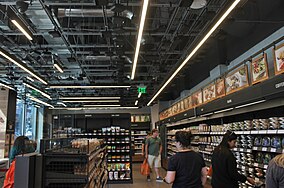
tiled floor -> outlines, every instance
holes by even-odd
[[[139,171],[140,171],[140,164],[136,164],[138,163],[134,164],[133,165],[133,184],[115,184],[107,185],[107,188],[145,188],[171,188],[171,185],[167,185],[166,183],[160,183],[155,181],[155,176],[152,172],[151,177],[151,182],[147,182],[146,177],[146,176],[141,175]],[[162,169],[161,170],[161,174],[163,178],[166,174],[166,171]],[[210,186],[207,186],[203,188],[210,188]]]

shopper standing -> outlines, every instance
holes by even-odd
[[[167,183],[173,183],[172,188],[201,188],[205,185],[207,176],[207,169],[203,158],[200,154],[196,152],[191,149],[191,140],[193,136],[190,132],[184,131],[179,131],[175,133],[175,144],[178,152],[169,159],[168,169],[167,174],[164,180]]]
[[[150,132],[148,132],[146,137],[143,139],[142,144],[142,155],[145,159],[145,148],[147,139],[151,137],[152,135],[152,133]]]
[[[266,172],[266,187],[269,188],[283,188],[284,186],[284,154],[279,154],[281,155],[278,155],[270,161]]]
[[[148,161],[148,163],[151,169],[154,167],[156,174],[156,181],[158,182],[162,182],[163,180],[160,176],[159,169],[161,166],[161,157],[162,147],[161,140],[158,136],[158,134],[159,134],[157,129],[153,129],[152,132],[152,136],[147,139],[146,144],[145,151],[146,155],[145,155]],[[149,177],[146,178],[150,178],[150,175]],[[147,180],[150,181],[150,179]]]
[[[17,137],[11,150],[9,158],[11,164],[5,176],[4,184],[3,188],[14,188],[14,181],[15,165],[16,161],[15,159],[17,155],[25,154],[27,153],[31,153],[35,151],[35,147],[34,142],[30,141],[29,142],[29,138],[25,136],[21,136]]]
[[[234,132],[228,131],[227,131],[223,138],[221,142],[215,149],[213,152],[212,159],[212,167],[213,171],[212,178],[212,187],[215,188],[237,188],[239,187],[238,183],[239,181],[244,183],[244,182],[248,181],[250,183],[254,185],[255,183],[254,179],[245,176],[239,173],[238,174],[236,159],[230,149],[234,148],[236,144],[237,136]]]

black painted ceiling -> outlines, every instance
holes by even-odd
[[[147,94],[143,94],[139,101],[138,106],[145,106],[155,93],[205,33],[232,1],[224,0],[207,0],[207,4],[203,8],[195,9],[190,8],[192,1],[186,0],[150,0],[136,74],[134,81],[129,79],[131,72],[139,24],[142,1],[138,0],[85,0],[81,1],[69,0],[42,0],[24,1],[29,5],[26,11],[22,6],[11,0],[0,0],[0,49],[8,54],[43,78],[49,84],[45,85],[35,79],[34,83],[27,79],[30,75],[8,60],[0,56],[0,81],[7,83],[18,89],[19,96],[25,96],[26,92],[33,92],[29,89],[24,89],[22,83],[26,82],[46,92],[51,95],[52,100],[41,99],[55,106],[60,97],[87,96],[121,96],[120,105],[125,106],[133,106],[138,97],[137,88],[141,84],[147,87]],[[281,8],[284,4],[283,0],[253,0],[248,1],[242,0],[239,5],[222,25],[211,37],[195,56],[156,100],[172,100],[178,97],[182,90],[190,89],[209,76],[209,71],[219,64],[227,64],[235,58],[279,28],[283,26],[283,12]],[[102,89],[48,89],[52,85],[130,85],[130,88]],[[14,19],[18,20],[32,35],[33,40],[29,41],[10,21]],[[59,72],[52,66],[55,61],[63,66],[64,73]],[[68,106],[81,106],[83,103],[68,103]]]

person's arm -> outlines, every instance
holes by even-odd
[[[142,143],[142,153],[143,157],[145,153],[145,145],[146,144]]]
[[[159,153],[160,156],[162,153],[162,144],[160,144]]]
[[[149,143],[149,139],[147,139],[145,145],[145,156],[146,160],[148,157],[148,149]]]
[[[203,167],[201,171],[201,177],[202,185],[204,186],[206,182],[207,178],[207,174],[208,172],[207,167]]]
[[[265,182],[267,187],[270,188],[276,188],[278,187],[277,182],[277,181],[274,176],[275,176],[275,175],[273,171],[273,162],[270,162],[267,169],[266,174]],[[274,166],[275,168],[275,163]]]
[[[248,180],[247,177],[241,174],[237,171],[237,165],[236,160],[231,152],[228,157],[227,164],[228,169],[227,170],[229,176],[233,179],[237,181],[240,181],[244,183]]]
[[[166,177],[164,178],[164,182],[168,183],[169,184],[173,183],[175,179],[176,171],[167,171]]]

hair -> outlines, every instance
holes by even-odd
[[[27,153],[31,153],[35,151],[35,146],[36,148],[35,142],[31,141],[28,137],[24,136],[21,136],[17,137],[12,148],[10,152],[10,162],[12,162],[15,158],[18,154],[19,155]]]
[[[150,130],[148,133],[147,131],[147,136],[151,136],[152,134],[152,132]]]
[[[158,129],[152,129],[151,134],[156,133],[154,132],[158,132]]]
[[[185,148],[187,148],[191,146],[191,140],[193,137],[193,136],[190,131],[177,131],[175,134],[175,138],[176,142],[180,142],[181,146]]]
[[[281,155],[277,155],[277,156],[273,158],[273,160],[277,166],[284,168],[284,154],[279,154]]]
[[[223,147],[229,148],[229,146],[228,142],[233,141],[231,140],[235,140],[237,139],[237,135],[233,132],[228,130],[224,135],[221,142],[218,147],[218,148]]]

